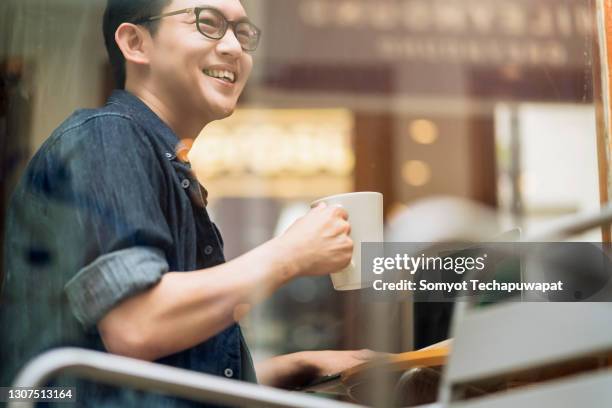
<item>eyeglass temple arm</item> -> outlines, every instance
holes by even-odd
[[[148,18],[147,21],[153,21],[161,19],[165,17],[188,13],[192,13],[196,10],[193,8],[185,8],[187,9],[183,9],[171,12],[166,13]]]

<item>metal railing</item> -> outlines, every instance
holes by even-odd
[[[223,404],[236,407],[312,408],[355,408],[359,405],[346,403],[234,380],[226,379],[211,375],[91,350],[75,348],[60,348],[43,353],[28,363],[16,377],[13,387],[42,387],[56,375],[69,375],[110,385],[133,388],[138,390],[160,392],[174,396],[202,402]],[[27,407],[34,407],[34,402],[13,402],[8,404],[8,408]]]

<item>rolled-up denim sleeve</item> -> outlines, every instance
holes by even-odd
[[[65,291],[71,308],[74,315],[84,327],[88,328],[94,325],[119,302],[152,286],[158,282],[164,273],[168,271],[168,265],[163,252],[155,248],[145,247],[134,247],[99,256],[94,262],[80,270],[65,286]]]
[[[66,135],[66,140],[78,139],[69,149],[64,141],[63,149],[47,173],[53,174],[51,189],[61,200],[70,227],[61,227],[68,232],[60,236],[71,243],[64,246],[62,254],[68,266],[64,272],[64,291],[74,317],[88,329],[97,323],[105,314],[122,301],[154,285],[169,270],[168,253],[172,251],[173,239],[163,207],[166,195],[165,178],[156,152],[134,125],[124,118],[105,117],[90,121],[73,131],[87,136]],[[66,239],[70,234],[80,238]]]

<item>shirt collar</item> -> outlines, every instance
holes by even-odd
[[[177,156],[176,153],[182,142],[170,127],[164,122],[139,98],[127,91],[123,90],[114,90],[108,100],[107,105],[113,105],[121,112],[126,114],[135,120],[146,129],[152,129],[155,134],[160,136],[164,144],[164,153],[165,159],[174,161]],[[208,204],[208,191],[198,183],[200,187],[204,206]],[[177,160],[177,163],[185,167],[186,172],[192,172],[190,163]]]
[[[122,112],[126,113],[146,129],[152,129],[155,134],[160,136],[166,146],[167,152],[164,154],[171,154],[172,158],[176,157],[176,150],[181,142],[175,132],[154,112],[139,98],[128,91],[122,90],[114,90],[107,102],[107,105],[113,105],[119,107]]]

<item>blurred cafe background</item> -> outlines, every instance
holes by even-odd
[[[497,211],[503,229],[519,226],[526,233],[538,230],[552,220],[600,207],[600,192],[594,66],[598,65],[594,1],[582,0],[243,0],[251,19],[263,29],[263,43],[255,55],[255,70],[234,116],[205,128],[189,153],[193,167],[209,194],[209,210],[224,235],[226,258],[231,259],[282,232],[294,220],[308,210],[310,202],[322,196],[353,191],[380,191],[384,193],[387,240],[419,240],[414,231],[431,231],[453,217],[453,213],[434,214],[427,202],[456,204],[457,212],[482,205]],[[0,3],[0,141],[3,215],[12,188],[30,157],[60,122],[77,108],[101,106],[113,88],[101,33],[102,0],[5,0]],[[369,347],[369,321],[358,318],[364,306],[357,292],[335,292],[328,277],[295,280],[257,308],[242,323],[255,359],[300,350]],[[411,304],[399,304],[386,317],[396,332],[385,345],[387,351],[409,351],[447,338],[450,308],[423,309]],[[577,239],[602,241],[601,229]],[[410,218],[413,207],[420,212]]]

